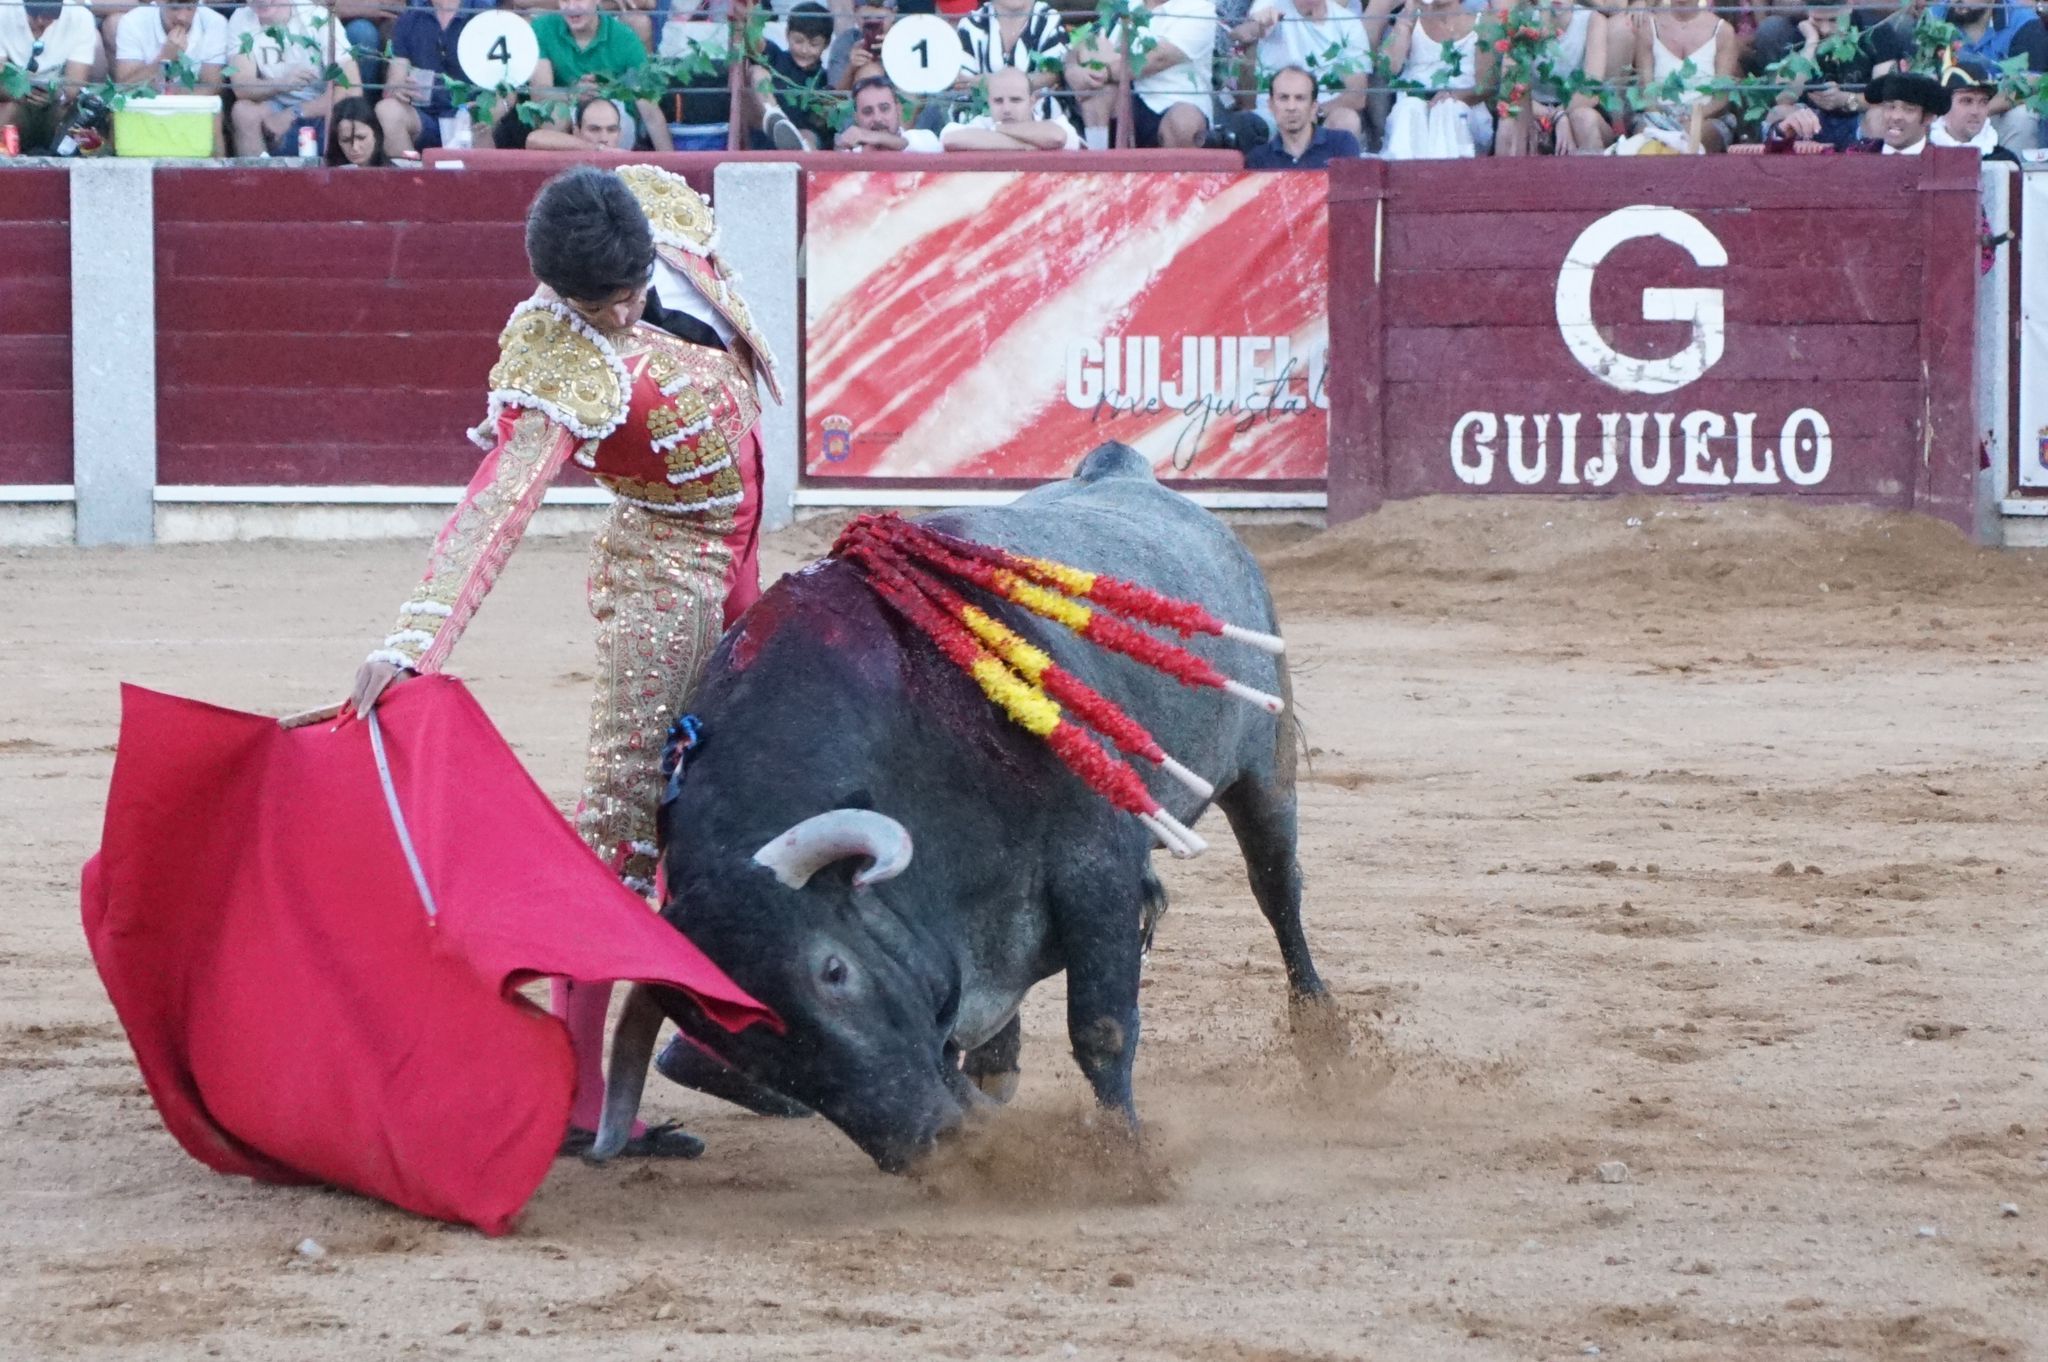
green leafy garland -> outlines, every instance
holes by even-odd
[[[1689,92],[1726,98],[1747,123],[1776,103],[1794,102],[1805,85],[1822,78],[1822,64],[1851,60],[1868,31],[1843,26],[1818,44],[1814,57],[1795,49],[1754,77],[1715,77],[1695,83],[1697,69],[1690,60],[1659,82],[1613,85],[1576,70],[1557,70],[1555,11],[1541,0],[1523,0],[1504,11],[1487,11],[1474,26],[1479,43],[1496,57],[1495,111],[1501,118],[1533,113],[1537,88],[1556,89],[1561,107],[1582,94],[1634,112],[1677,102]],[[691,41],[679,57],[654,57],[623,75],[595,77],[595,94],[628,103],[657,100],[670,91],[723,75],[733,57],[732,40]],[[1430,97],[1461,73],[1462,53],[1445,47],[1443,81],[1426,86],[1391,71],[1381,48],[1364,64],[1335,42],[1310,62],[1324,93],[1340,93],[1351,75],[1368,74],[1371,89]],[[1120,40],[1128,69],[1140,69],[1160,40],[1150,31],[1151,12],[1141,0],[1095,0],[1092,19],[1069,32],[1070,47],[1084,49],[1108,34]],[[566,100],[525,98],[523,89],[503,84],[487,87],[443,76],[455,106],[478,114],[503,101],[519,97],[518,117],[531,128],[572,117],[574,104]],[[1906,69],[1937,72],[1963,42],[1957,26],[1923,13],[1915,23]],[[1998,93],[2042,116],[2048,116],[2048,77],[2029,72],[2024,55],[2000,62]],[[851,119],[843,93],[785,85],[774,90],[778,100],[837,130]],[[282,48],[303,47],[313,55],[322,81],[342,89],[354,88],[338,60],[328,60],[324,40],[271,25],[262,32]],[[153,83],[125,85],[108,78],[84,87],[113,110],[159,94]],[[38,81],[24,68],[0,58],[0,98],[22,100]],[[750,9],[740,34],[741,50],[758,60],[769,12],[759,5]],[[192,90],[198,83],[198,68],[185,54],[164,65],[165,82],[174,89]],[[392,59],[388,43],[381,50],[350,47],[350,55]],[[1062,60],[1039,55],[1032,62],[1035,70],[1059,70]],[[1108,64],[1092,55],[1080,65],[1104,73]],[[253,52],[256,34],[242,35],[240,53]]]

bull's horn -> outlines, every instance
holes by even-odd
[[[912,860],[912,843],[908,831],[897,820],[872,811],[842,807],[807,818],[757,850],[753,860],[771,870],[785,887],[800,889],[823,867],[854,855],[866,858],[870,864],[854,876],[854,885],[862,888],[899,875]]]

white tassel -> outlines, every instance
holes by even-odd
[[[1161,758],[1160,767],[1169,775],[1205,801],[1213,797],[1215,791],[1213,785],[1167,754]]]
[[[1285,652],[1285,641],[1276,635],[1247,629],[1226,623],[1222,627],[1223,637],[1245,643],[1273,655],[1279,655]]]
[[[1208,845],[1204,839],[1162,809],[1153,816],[1161,826],[1171,833],[1181,845],[1174,853],[1177,857],[1188,858],[1199,856],[1208,850]]]
[[[1160,816],[1151,814],[1137,814],[1138,821],[1150,831],[1159,844],[1177,858],[1187,858],[1195,854],[1160,821]]]
[[[1285,707],[1283,701],[1277,696],[1261,691],[1237,681],[1226,678],[1224,682],[1224,688],[1229,694],[1253,704],[1268,713],[1276,716],[1282,713]]]

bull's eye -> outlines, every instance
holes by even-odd
[[[843,960],[835,955],[827,958],[821,969],[821,980],[828,985],[837,986],[846,982],[848,972],[847,967]]]

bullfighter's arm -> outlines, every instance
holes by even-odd
[[[439,670],[474,613],[504,567],[548,487],[579,442],[576,436],[541,411],[507,405],[495,416],[495,440],[460,503],[435,540],[422,581],[400,609],[395,630],[369,658],[425,673]]]

